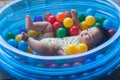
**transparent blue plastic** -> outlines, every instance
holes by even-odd
[[[0,12],[0,57],[1,67],[13,77],[17,79],[23,79],[30,80],[34,79],[37,80],[41,79],[52,80],[60,79],[64,80],[69,79],[88,80],[97,79],[101,77],[109,75],[108,71],[109,72],[119,66],[120,58],[120,53],[119,55],[120,47],[119,49],[120,41],[120,14],[119,16],[120,10],[118,4],[113,1],[108,0],[102,1],[104,0],[74,0],[76,1],[70,0],[20,0],[12,3],[3,8]],[[84,13],[87,8],[93,8],[97,9],[95,17],[103,16],[104,17],[111,20],[114,23],[113,26],[109,26],[109,28],[115,29],[116,33],[107,41],[101,45],[89,51],[82,54],[71,55],[65,56],[38,56],[21,51],[13,47],[6,42],[4,37],[7,32],[12,31],[16,29],[21,29],[25,27],[25,16],[29,14],[32,18],[39,15],[44,16],[45,13],[50,12],[54,14],[54,15],[59,12],[62,11],[70,11],[71,9],[75,9],[80,13]],[[59,65],[59,68],[49,68],[50,64],[51,65],[55,64]],[[61,68],[62,64],[63,66],[64,64],[68,64],[72,67],[66,68]],[[73,64],[77,62],[79,62],[83,65],[81,65],[74,67],[73,68]],[[102,55],[102,57],[98,58],[97,57]],[[89,60],[89,64],[88,62],[86,63],[87,60]]]

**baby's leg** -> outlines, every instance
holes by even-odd
[[[29,30],[35,30],[39,32],[42,32],[40,33],[44,36],[42,37],[54,37],[53,28],[52,30],[52,25],[48,22],[35,22],[33,23],[31,18],[29,18],[31,17],[27,15],[26,18],[26,29]]]
[[[80,25],[78,17],[78,14],[76,10],[74,9],[71,10],[72,19],[74,23],[74,25],[79,27]]]

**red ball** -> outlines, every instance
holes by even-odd
[[[55,16],[51,15],[50,15],[47,20],[49,22],[53,25],[55,21],[56,22],[57,21]]]
[[[62,27],[62,24],[59,22],[55,22],[53,25],[53,29],[55,32],[58,28]]]
[[[56,33],[57,29],[62,27],[62,24],[59,22],[55,22],[53,25],[54,36],[56,36]]]
[[[67,12],[69,11],[65,12],[66,17],[72,18],[71,12]]]
[[[70,35],[73,36],[80,34],[79,33],[79,27],[75,26],[72,26],[69,30]]]
[[[51,13],[46,13],[44,17],[44,18],[47,22],[48,17],[52,15]]]
[[[108,31],[109,35],[112,36],[113,36],[115,32],[116,31],[111,29],[109,30]]]

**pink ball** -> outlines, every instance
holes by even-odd
[[[112,36],[114,35],[115,31],[116,30],[111,29],[109,30],[108,31],[109,35]]]
[[[51,23],[53,26],[54,22],[56,22],[57,21],[55,16],[51,15],[47,18],[47,21]]]
[[[79,27],[75,26],[72,26],[69,30],[70,35],[73,36],[80,34],[79,33]]]

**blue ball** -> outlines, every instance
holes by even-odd
[[[28,47],[28,45],[25,41],[21,40],[18,44],[18,49],[19,49],[23,51],[27,51]]]
[[[13,33],[15,36],[21,33],[19,29],[15,29],[14,31],[13,29]]]
[[[96,10],[93,8],[89,8],[89,10],[88,8],[86,12],[88,16],[89,15],[95,16]]]
[[[17,47],[17,43],[15,39],[10,39],[6,42],[9,44],[13,46],[13,47]]]
[[[110,29],[113,25],[112,21],[108,19],[106,19],[105,21],[104,19],[103,26],[105,29]]]
[[[40,16],[38,16],[34,18],[34,22],[39,22],[43,21],[43,18]]]

